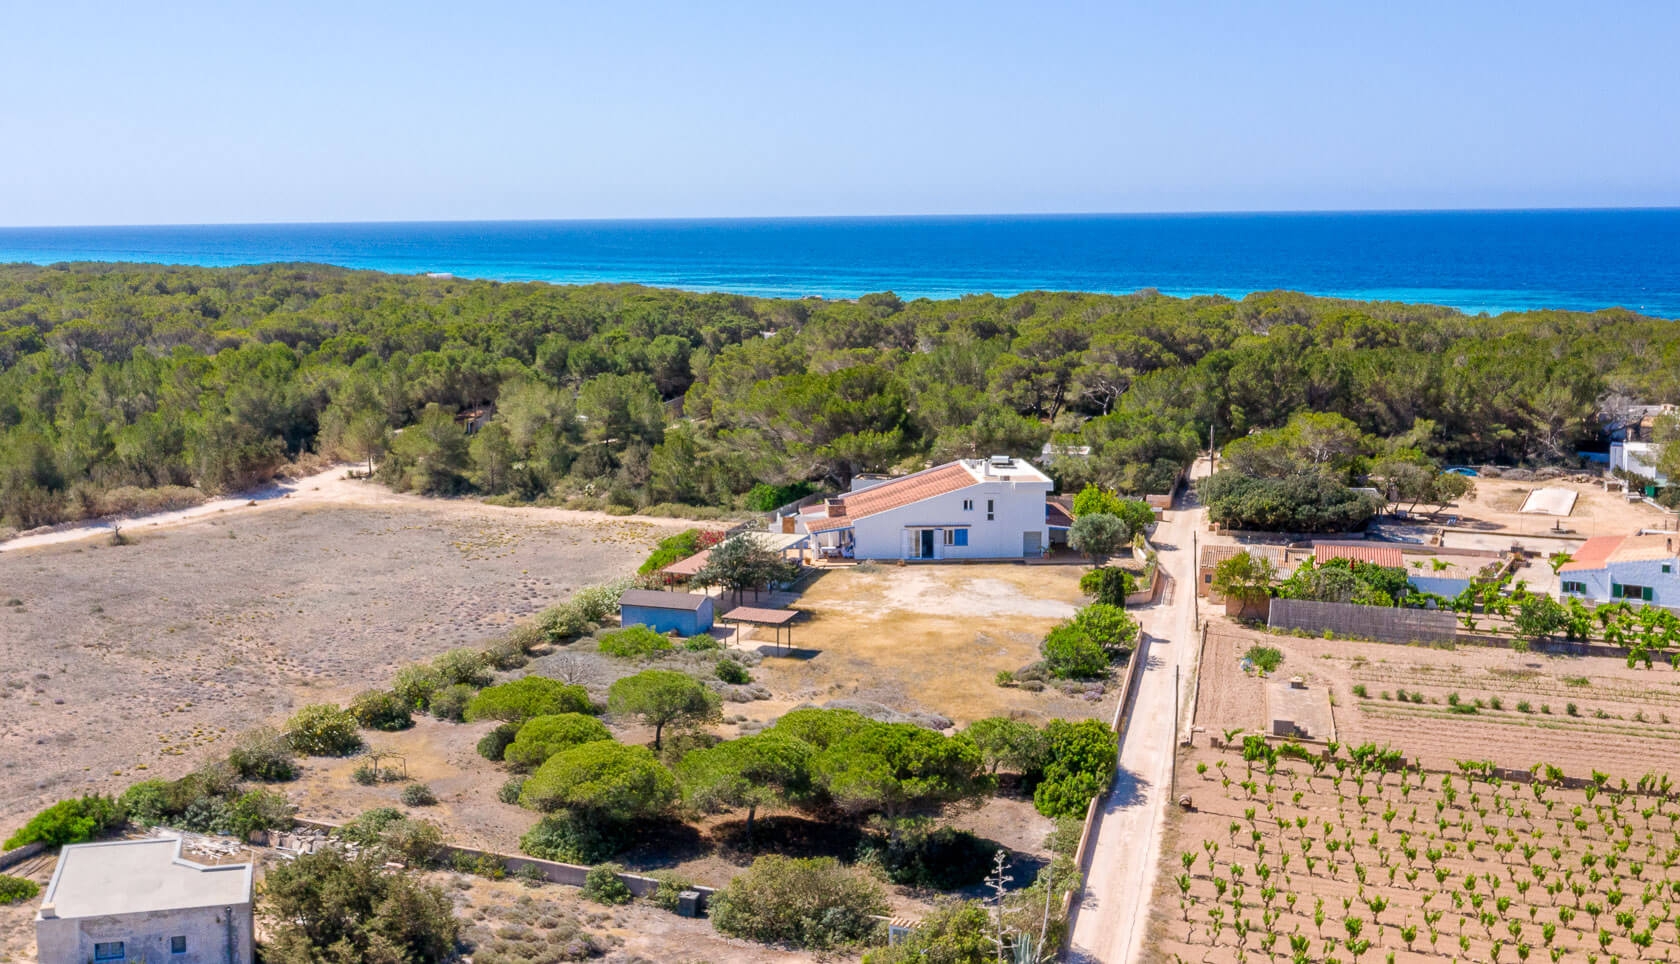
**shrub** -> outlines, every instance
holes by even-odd
[[[619,864],[605,863],[591,868],[587,873],[581,889],[581,896],[585,899],[608,905],[618,905],[629,903],[632,899],[633,895],[629,888],[618,876],[624,870]]]
[[[515,740],[521,724],[513,722],[504,722],[496,726],[478,741],[476,749],[480,756],[494,762],[501,762],[508,746]]]
[[[621,822],[584,817],[561,813],[544,817],[520,838],[520,850],[531,856],[543,859],[575,863],[595,863],[613,856],[626,848],[633,839],[629,828]]]
[[[517,804],[525,781],[523,776],[515,776],[505,781],[498,790],[497,796],[499,801],[505,804]]]
[[[1069,679],[1090,679],[1099,678],[1107,674],[1110,660],[1102,646],[1071,623],[1063,623],[1053,628],[1046,637],[1041,647],[1049,673],[1054,677]]]
[[[1488,704],[1489,708],[1495,711],[1501,711],[1503,707],[1501,698],[1497,696],[1494,696],[1489,699]]]
[[[400,796],[402,804],[413,807],[436,805],[437,801],[435,794],[424,784],[416,782],[407,784],[403,789]]]
[[[13,849],[37,842],[53,847],[88,841],[121,824],[126,816],[116,800],[102,795],[95,794],[60,801],[35,815],[26,825],[0,844],[5,849]]]
[[[467,721],[490,719],[521,723],[539,716],[567,713],[589,713],[593,708],[583,687],[540,676],[527,676],[517,680],[485,688],[472,698],[464,711]]]
[[[743,498],[743,506],[750,511],[761,512],[771,512],[783,506],[802,499],[816,490],[809,482],[799,481],[790,484],[777,486],[766,483],[759,483],[749,490]]]
[[[1097,602],[1120,607],[1124,606],[1126,596],[1137,590],[1137,581],[1131,574],[1117,567],[1101,566],[1086,572],[1080,579],[1079,587],[1081,592],[1094,597]]]
[[[644,625],[633,625],[617,631],[603,634],[599,643],[599,651],[606,655],[628,659],[645,659],[668,652],[673,648],[670,638]]]
[[[1566,714],[1572,717],[1579,716],[1579,707],[1573,702],[1568,702],[1566,705]]]
[[[484,687],[493,680],[484,653],[466,648],[459,648],[440,655],[433,660],[432,667],[444,685],[462,684],[474,687]]]
[[[1014,685],[1016,681],[1015,674],[1008,670],[1001,670],[994,676],[994,684],[1000,687],[1006,687]]]
[[[1003,717],[990,717],[975,721],[961,732],[981,750],[983,762],[995,773],[1000,767],[1025,775],[1037,775],[1049,759],[1049,742],[1045,735],[1030,723]]]
[[[535,810],[553,811],[561,809],[618,821],[628,821],[654,816],[666,810],[679,796],[674,778],[647,747],[632,747],[610,741],[596,741],[567,749],[549,758],[525,783],[520,803]]]
[[[529,661],[525,642],[515,635],[510,635],[494,642],[483,651],[484,660],[492,668],[498,670],[510,670],[525,666]]]
[[[357,720],[351,713],[333,704],[312,704],[301,709],[288,720],[284,728],[284,733],[292,749],[301,754],[315,756],[345,756],[360,750],[364,743],[357,731]]]
[[[368,690],[356,695],[348,709],[359,725],[365,728],[384,731],[397,731],[409,728],[413,725],[411,710],[393,691]]]
[[[951,890],[980,883],[989,873],[996,848],[967,831],[944,827],[929,832],[922,829],[907,830],[894,837],[873,836],[865,841],[860,850],[860,861],[878,863],[890,881],[899,885]]]
[[[25,878],[0,873],[0,906],[12,905],[31,900],[39,894],[40,888],[35,882]]]
[[[683,649],[688,652],[705,652],[718,651],[723,648],[716,638],[708,634],[703,633],[684,640]]]
[[[332,832],[333,836],[352,842],[362,847],[370,847],[379,843],[384,832],[390,827],[407,819],[401,811],[391,807],[380,807],[364,811]]]
[[[646,875],[657,882],[657,889],[645,899],[653,905],[670,912],[676,912],[679,906],[680,894],[694,886],[693,881],[671,871],[656,870]]]
[[[229,809],[225,828],[211,828],[215,830],[225,830],[242,839],[259,830],[284,830],[292,827],[296,809],[283,793],[257,788],[240,795]]]
[[[398,670],[393,678],[392,689],[398,698],[412,709],[423,710],[427,708],[434,694],[445,685],[442,677],[437,671],[423,664],[414,664]]]
[[[767,943],[785,942],[799,947],[822,950],[871,942],[878,936],[879,926],[875,919],[889,910],[881,886],[830,858],[798,859],[766,854],[714,895],[710,903],[712,921],[717,930],[727,935]]]
[[[577,713],[564,713],[538,716],[517,727],[515,738],[505,748],[501,758],[519,770],[535,770],[557,753],[588,743],[612,739],[611,733],[597,718]]]
[[[989,936],[994,931],[994,923],[986,907],[978,901],[959,901],[938,907],[928,914],[895,946],[871,949],[863,958],[863,964],[989,964],[996,959],[997,951]]]
[[[1352,691],[1356,697],[1362,698],[1368,698],[1368,688],[1363,684],[1354,684]]]
[[[459,937],[459,924],[449,898],[437,887],[424,884],[409,874],[387,872],[376,855],[364,855],[352,861],[336,848],[323,849],[271,867],[265,876],[261,909],[267,934],[263,959],[276,962],[355,961],[445,961],[453,958]]]
[[[228,763],[241,779],[250,779],[271,782],[289,781],[297,777],[294,752],[286,736],[273,728],[261,727],[246,732],[237,739],[228,757]]]
[[[1122,607],[1102,602],[1097,602],[1083,608],[1076,613],[1071,625],[1109,652],[1129,651],[1136,647],[1139,629],[1138,624],[1127,615]]]
[[[717,678],[722,682],[734,685],[744,685],[752,682],[752,678],[748,670],[740,663],[733,659],[725,658],[718,661],[715,671]]]
[[[1244,654],[1244,658],[1248,660],[1261,671],[1268,674],[1275,673],[1283,661],[1284,657],[1280,650],[1274,647],[1259,645],[1253,645]]]
[[[371,761],[359,763],[352,771],[352,778],[355,783],[366,786],[377,784],[380,779],[380,770],[371,762]]]
[[[1099,720],[1072,721],[1051,720],[1044,732],[1049,745],[1043,779],[1034,790],[1034,804],[1041,814],[1052,817],[1082,817],[1091,799],[1106,789],[1113,778],[1118,759],[1118,740],[1113,730]]]
[[[536,623],[546,637],[556,643],[585,633],[617,611],[617,601],[629,583],[624,580],[579,590],[567,603],[546,610],[537,616]]]
[[[430,712],[438,719],[453,722],[464,722],[467,707],[477,692],[473,686],[466,684],[451,684],[443,687],[432,695],[429,705]]]
[[[1518,702],[1516,707],[1519,712],[1526,714],[1533,713],[1531,702],[1524,700]]]
[[[701,550],[700,529],[688,529],[683,532],[661,539],[647,559],[638,567],[637,574],[642,575],[649,575],[660,571],[673,563],[694,555]]]

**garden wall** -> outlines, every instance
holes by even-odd
[[[1270,629],[1299,630],[1316,636],[1328,632],[1334,636],[1370,639],[1391,643],[1434,642],[1452,642],[1457,636],[1457,618],[1450,612],[1370,606],[1342,603],[1326,603],[1277,598],[1271,601],[1268,625]]]
[[[47,850],[45,843],[34,842],[9,851],[0,852],[0,870],[4,870],[15,866]]]

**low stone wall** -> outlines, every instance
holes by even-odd
[[[446,865],[458,855],[474,860],[487,858],[499,862],[510,875],[535,870],[548,882],[581,887],[591,867],[539,859],[522,855],[510,855],[451,845],[445,845],[441,850],[441,856]],[[618,877],[636,897],[646,897],[658,889],[659,882],[652,878],[630,873],[619,873]],[[262,844],[283,849],[294,849],[286,846],[288,834],[276,830],[258,834]],[[297,819],[293,822],[300,827],[328,832],[338,829],[342,824],[319,820]],[[703,911],[715,890],[709,887],[696,885],[691,888],[700,894],[700,906]]]
[[[9,851],[0,852],[0,870],[4,870],[15,866],[46,851],[46,844],[39,842],[34,842]]]

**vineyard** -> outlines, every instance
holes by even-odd
[[[1418,769],[1388,747],[1303,746],[1227,730],[1224,749],[1194,749],[1181,761],[1178,792],[1192,796],[1196,810],[1178,815],[1164,852],[1156,909],[1155,960],[1169,962],[1283,961],[1355,964],[1361,961],[1580,961],[1589,963],[1671,959],[1680,940],[1680,794],[1666,775],[1648,774],[1633,781],[1597,772],[1568,775],[1544,763],[1525,774],[1496,771],[1491,763],[1459,760],[1449,772]]]

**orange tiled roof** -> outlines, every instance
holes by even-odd
[[[811,533],[846,527],[854,519],[871,516],[965,488],[977,483],[974,474],[960,462],[955,462],[838,497],[844,510],[805,517],[803,521]]]
[[[1402,568],[1404,564],[1403,554],[1399,548],[1386,546],[1355,545],[1345,544],[1318,544],[1314,546],[1315,563],[1322,564],[1334,559],[1345,559],[1393,568]]]
[[[1561,566],[1559,572],[1567,572],[1587,570],[1596,570],[1604,568],[1611,556],[1624,540],[1626,536],[1600,536],[1590,538],[1577,550],[1572,554],[1571,561]]]

